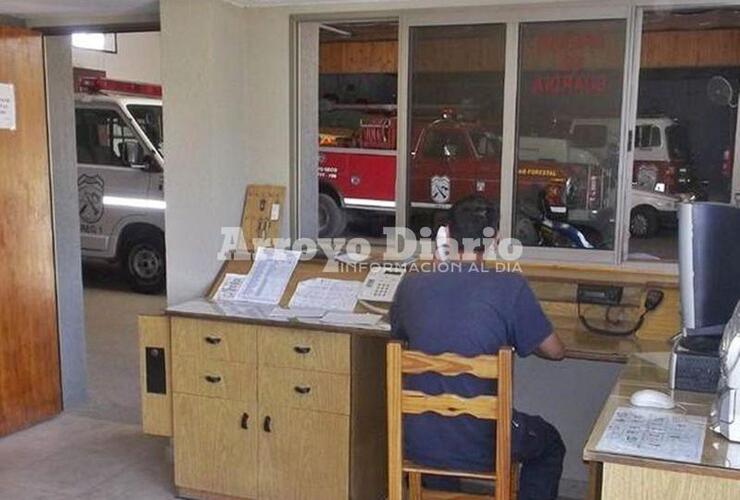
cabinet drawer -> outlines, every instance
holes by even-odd
[[[192,394],[246,402],[250,404],[256,404],[257,382],[256,365],[250,365],[225,361],[202,359],[189,356],[175,356],[173,358],[173,391],[179,393]]]
[[[329,412],[338,414],[349,415],[350,407],[350,375],[313,371],[279,368],[272,368],[262,367],[259,373],[259,391],[261,403],[269,407],[282,407]]]
[[[349,373],[350,367],[350,335],[279,328],[261,328],[259,332],[259,364],[269,366],[322,371],[336,373]]]
[[[256,363],[256,332],[257,328],[251,325],[218,321],[199,320],[183,318],[172,318],[172,334],[173,354],[183,356],[192,356],[201,358],[239,362],[250,364]]]

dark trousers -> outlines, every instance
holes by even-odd
[[[556,500],[558,496],[559,481],[562,473],[565,446],[557,429],[540,417],[514,411],[512,422],[512,460],[522,464],[520,476],[519,491],[518,496],[519,500]],[[424,487],[441,490],[460,491],[460,480],[455,478],[432,476],[424,476]]]

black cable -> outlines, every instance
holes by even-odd
[[[638,319],[634,327],[628,330],[609,330],[596,327],[588,323],[587,319],[581,314],[581,302],[577,301],[577,310],[579,319],[582,325],[590,332],[606,336],[619,337],[624,337],[632,335],[639,330],[643,323],[645,315],[650,311],[646,308]]]

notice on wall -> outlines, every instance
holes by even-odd
[[[0,83],[0,129],[9,130],[16,130],[16,108],[14,86],[13,84]]]

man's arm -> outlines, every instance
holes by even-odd
[[[534,351],[537,356],[551,360],[563,360],[565,353],[565,347],[561,340],[556,333],[552,332],[548,337],[544,339]]]

